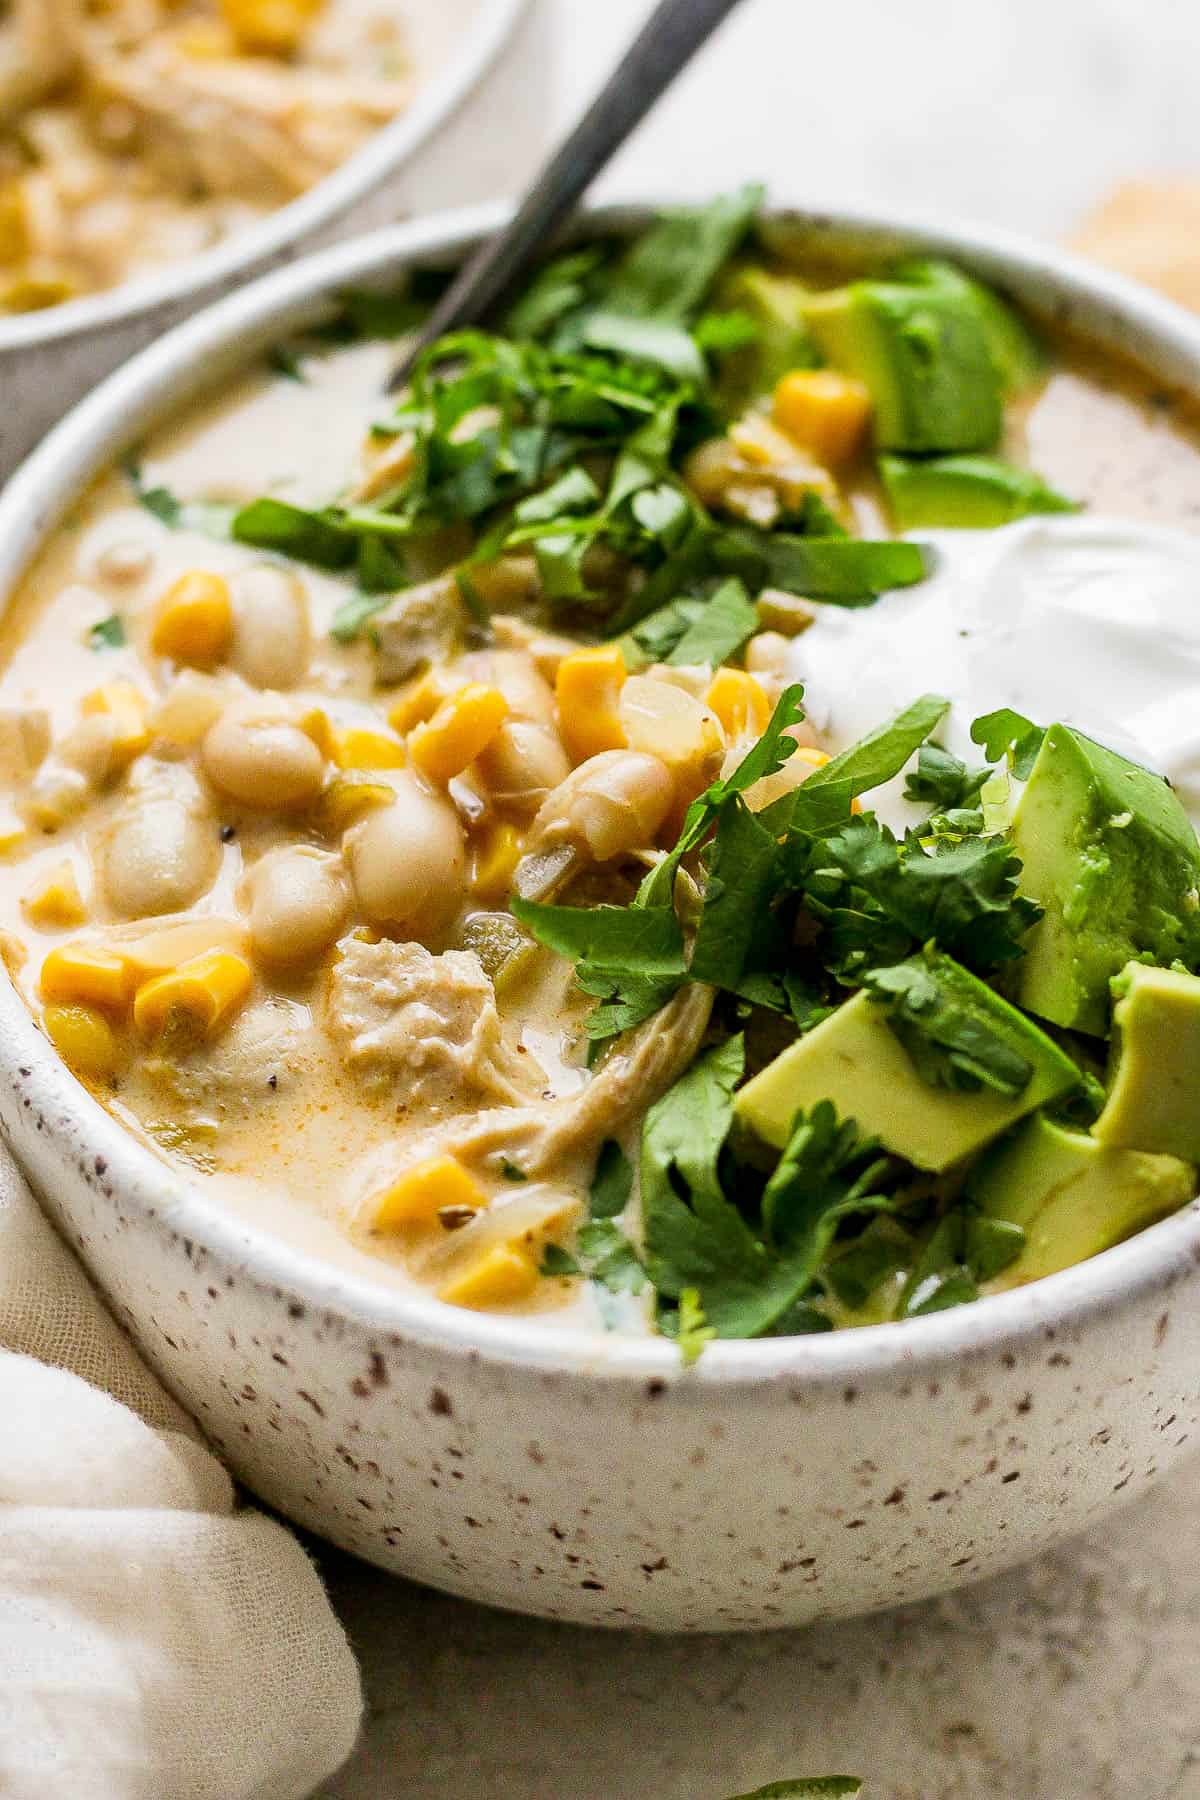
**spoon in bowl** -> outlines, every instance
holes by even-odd
[[[574,208],[586,189],[675,78],[739,1],[735,0],[662,0],[587,112],[542,169],[506,228],[482,245],[459,272],[412,341],[388,383],[391,392],[405,385],[421,352],[445,333],[475,323],[494,306]]]

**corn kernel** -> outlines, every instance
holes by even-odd
[[[193,957],[173,970],[147,981],[136,990],[133,1007],[134,1024],[148,1037],[160,1033],[174,1015],[184,1014],[205,1035],[210,1035],[247,996],[254,980],[249,963],[243,958],[225,950],[212,950]]]
[[[416,1164],[374,1199],[373,1226],[380,1231],[399,1231],[414,1227],[432,1227],[439,1222],[439,1214],[446,1208],[465,1209],[477,1213],[488,1205],[486,1193],[464,1167],[451,1155],[447,1154]]]
[[[486,748],[499,731],[508,714],[508,703],[498,688],[480,683],[471,683],[451,695],[430,720],[414,728],[409,737],[409,753],[414,766],[431,781],[446,783],[462,773]]]
[[[9,855],[23,846],[27,836],[26,826],[17,814],[5,807],[0,807],[0,856]]]
[[[109,1022],[102,1013],[93,1008],[79,1005],[49,1005],[43,1015],[43,1024],[48,1036],[68,1066],[79,1075],[100,1079],[110,1077],[118,1067],[119,1053],[117,1039]]]
[[[607,644],[580,650],[564,658],[558,669],[555,683],[560,734],[571,759],[577,763],[603,752],[625,747],[627,739],[618,711],[620,694],[628,672],[619,644]]]
[[[318,822],[321,829],[332,835],[339,835],[366,812],[377,806],[389,805],[395,798],[395,790],[387,783],[366,781],[345,778],[333,780],[322,794],[319,805]]]
[[[151,649],[179,663],[199,668],[211,668],[226,654],[233,636],[233,606],[228,584],[220,575],[199,570],[186,573],[173,583],[163,598],[156,616],[151,635]]]
[[[197,60],[224,60],[237,54],[238,43],[229,27],[215,20],[195,19],[184,21],[173,35],[172,44],[185,55]]]
[[[731,739],[761,736],[771,717],[771,706],[767,695],[760,683],[751,675],[741,670],[721,668],[707,691],[707,703],[718,718]]]
[[[130,680],[118,679],[103,685],[85,695],[81,703],[83,715],[110,714],[116,722],[119,732],[113,743],[112,755],[117,764],[127,764],[146,749],[150,741],[150,733],[146,700],[138,688]]]
[[[382,732],[360,727],[352,727],[332,731],[329,757],[339,769],[374,770],[403,767],[406,760],[404,746],[398,738]]]
[[[517,1301],[526,1297],[535,1289],[538,1279],[538,1268],[531,1254],[509,1245],[501,1244],[492,1247],[443,1286],[438,1297],[447,1304],[476,1309],[484,1309]]]
[[[43,928],[69,927],[81,924],[88,915],[73,865],[68,860],[54,866],[22,901],[23,909],[31,923]]]
[[[285,55],[296,50],[324,4],[324,0],[221,0],[221,13],[241,49],[252,52]]]
[[[416,726],[431,719],[452,690],[448,687],[444,676],[433,670],[429,670],[403,688],[388,712],[388,721],[394,730],[405,736]]]
[[[486,901],[497,901],[504,898],[511,890],[513,875],[522,852],[522,838],[512,824],[505,822],[491,827],[482,837],[475,849],[471,872],[471,884],[476,897]]]
[[[128,966],[134,986],[152,977],[167,973],[209,951],[218,950],[228,951],[244,957],[248,955],[249,934],[245,926],[235,921],[213,917],[196,919],[150,929],[142,936],[122,941],[119,951]]]
[[[869,390],[860,381],[829,369],[796,369],[784,375],[774,390],[772,415],[777,426],[826,464],[835,468],[851,460],[864,445],[872,408]]]
[[[100,945],[73,943],[51,950],[42,964],[39,985],[43,999],[123,1010],[127,1003],[132,985],[131,973],[124,957]]]

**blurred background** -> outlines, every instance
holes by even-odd
[[[741,6],[605,177],[602,190],[616,193],[637,183],[695,194],[749,175],[762,175],[787,199],[939,211],[1048,235],[1062,234],[1112,186],[1132,176],[1200,171],[1200,8],[1191,0],[1007,0],[987,7],[944,0],[742,0]],[[424,210],[512,193],[575,116],[652,8],[652,0],[532,0],[524,25],[473,105],[405,173],[398,196],[409,209]]]

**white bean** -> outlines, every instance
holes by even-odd
[[[555,727],[520,718],[507,721],[478,759],[477,766],[491,796],[497,803],[531,814],[537,811],[549,792],[565,780],[570,772],[570,763]]]
[[[307,594],[303,581],[295,572],[264,563],[250,566],[233,577],[230,586],[234,612],[234,631],[229,661],[250,684],[262,689],[288,689],[298,684],[307,672],[312,650],[312,637]]]
[[[675,784],[669,770],[659,758],[643,752],[619,750],[603,752],[584,761],[548,796],[534,820],[527,849],[533,851],[568,843],[585,852],[598,863],[651,845],[675,798]]]
[[[253,949],[261,961],[276,965],[300,965],[311,961],[327,949],[341,931],[350,907],[349,885],[341,858],[304,845],[282,847],[268,853],[254,865],[247,879],[250,936]]]
[[[397,777],[395,802],[372,812],[346,834],[345,846],[360,911],[370,923],[387,927],[428,946],[443,939],[461,908],[465,884],[465,851],[463,833],[453,809],[406,774]]]
[[[192,780],[175,767],[135,790],[115,817],[101,841],[103,886],[110,904],[121,917],[140,918],[185,910],[211,885],[221,860],[217,821]]]
[[[226,708],[204,736],[201,758],[204,770],[217,789],[241,805],[261,811],[293,811],[310,804],[320,792],[324,776],[324,761],[314,742],[286,714],[266,700],[238,702]]]

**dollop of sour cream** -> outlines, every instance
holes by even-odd
[[[885,594],[872,606],[852,610],[823,603],[817,621],[790,646],[794,676],[805,683],[805,708],[823,746],[839,752],[923,693],[939,693],[952,704],[935,738],[975,768],[982,758],[969,733],[974,718],[1007,706],[1042,726],[1061,720],[1169,778],[1194,823],[1200,826],[1200,536],[1138,522],[1089,516],[1031,519],[995,529],[914,533],[933,553],[933,572],[918,586]],[[871,795],[867,802],[897,831],[917,820],[923,811],[902,801],[902,779]]]

